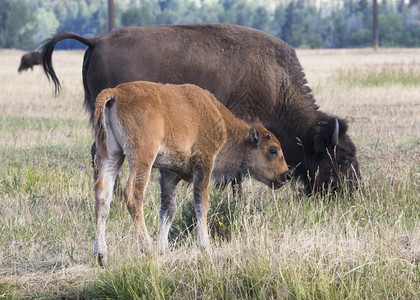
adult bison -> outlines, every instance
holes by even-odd
[[[346,121],[319,111],[306,80],[305,75],[293,48],[283,41],[254,29],[232,25],[173,25],[167,26],[127,27],[118,29],[104,35],[93,38],[86,38],[72,33],[60,32],[45,42],[42,50],[43,66],[46,74],[55,83],[56,93],[61,87],[52,65],[52,53],[56,44],[65,39],[75,39],[88,46],[84,58],[82,71],[85,96],[84,104],[93,119],[96,97],[101,90],[126,82],[141,80],[173,84],[192,83],[210,91],[221,102],[238,117],[251,120],[260,120],[265,127],[274,133],[282,145],[287,162],[294,171],[294,175],[303,182],[308,193],[324,191],[330,187],[335,188],[343,184],[343,178],[350,187],[357,186],[359,171],[355,147],[347,132],[348,125]]]
[[[32,71],[34,65],[40,65],[42,62],[41,57],[41,53],[39,52],[28,52],[21,57],[21,61],[20,65],[18,69],[18,72],[25,71],[30,68]]]

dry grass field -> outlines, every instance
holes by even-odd
[[[0,299],[375,299],[420,299],[420,49],[381,49],[376,53],[369,49],[349,50],[299,50],[298,54],[321,110],[347,118],[350,125],[349,133],[357,147],[364,185],[352,196],[307,197],[299,192],[299,186],[289,185],[274,192],[251,180],[246,180],[243,200],[233,200],[229,190],[211,189],[211,215],[209,219],[214,247],[210,253],[204,253],[195,247],[191,187],[184,184],[178,190],[178,214],[171,232],[171,251],[164,254],[153,253],[145,255],[138,253],[132,222],[122,201],[118,196],[111,206],[107,232],[109,263],[105,269],[98,268],[92,256],[94,237],[94,199],[90,153],[92,130],[83,107],[81,72],[83,51],[56,51],[53,58],[54,65],[63,87],[60,97],[54,98],[53,89],[39,66],[18,75],[17,70],[23,52],[15,50],[0,50],[0,179]],[[153,174],[147,193],[146,220],[152,236],[156,237],[158,230],[159,188],[157,174]]]

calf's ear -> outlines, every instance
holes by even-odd
[[[261,138],[259,132],[255,128],[251,128],[250,133],[250,139],[252,143],[254,143],[258,144],[260,142]]]

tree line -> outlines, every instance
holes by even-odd
[[[250,0],[114,0],[115,14],[115,27],[131,26],[139,26],[157,24],[213,23],[226,23],[243,25],[259,29],[284,40],[295,48],[343,48],[372,46],[372,0],[331,0],[327,1],[303,0],[254,1]],[[0,0],[0,48],[15,48],[29,50],[36,49],[42,41],[52,35],[57,29],[74,32],[86,36],[95,36],[108,32],[108,0]],[[381,0],[379,4],[378,20],[379,26],[379,41],[381,47],[420,47],[420,0]],[[69,41],[58,46],[62,48],[80,48],[80,43]]]

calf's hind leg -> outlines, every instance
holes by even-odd
[[[98,258],[98,263],[102,266],[106,263],[107,257],[107,246],[105,236],[106,222],[109,214],[110,204],[112,200],[114,183],[117,175],[124,160],[123,152],[115,152],[111,154],[110,153],[108,158],[103,158],[99,155],[97,155],[98,170],[97,179],[95,183],[95,206],[96,228],[96,240],[94,246],[94,255]]]
[[[94,142],[91,147],[91,163],[93,170],[93,175],[94,183],[97,181],[98,177],[98,172],[99,172],[97,164],[96,144],[96,142]],[[114,187],[114,191],[115,195],[119,195],[122,199],[122,190],[121,183],[119,179],[119,176],[117,175],[115,180]]]
[[[140,146],[136,147],[139,155],[133,159],[133,157],[129,158],[130,173],[127,184],[123,192],[127,207],[134,223],[135,228],[139,243],[140,252],[150,250],[151,246],[151,239],[146,226],[144,218],[144,210],[145,192],[152,168],[157,152],[158,146],[148,145],[148,149]]]

